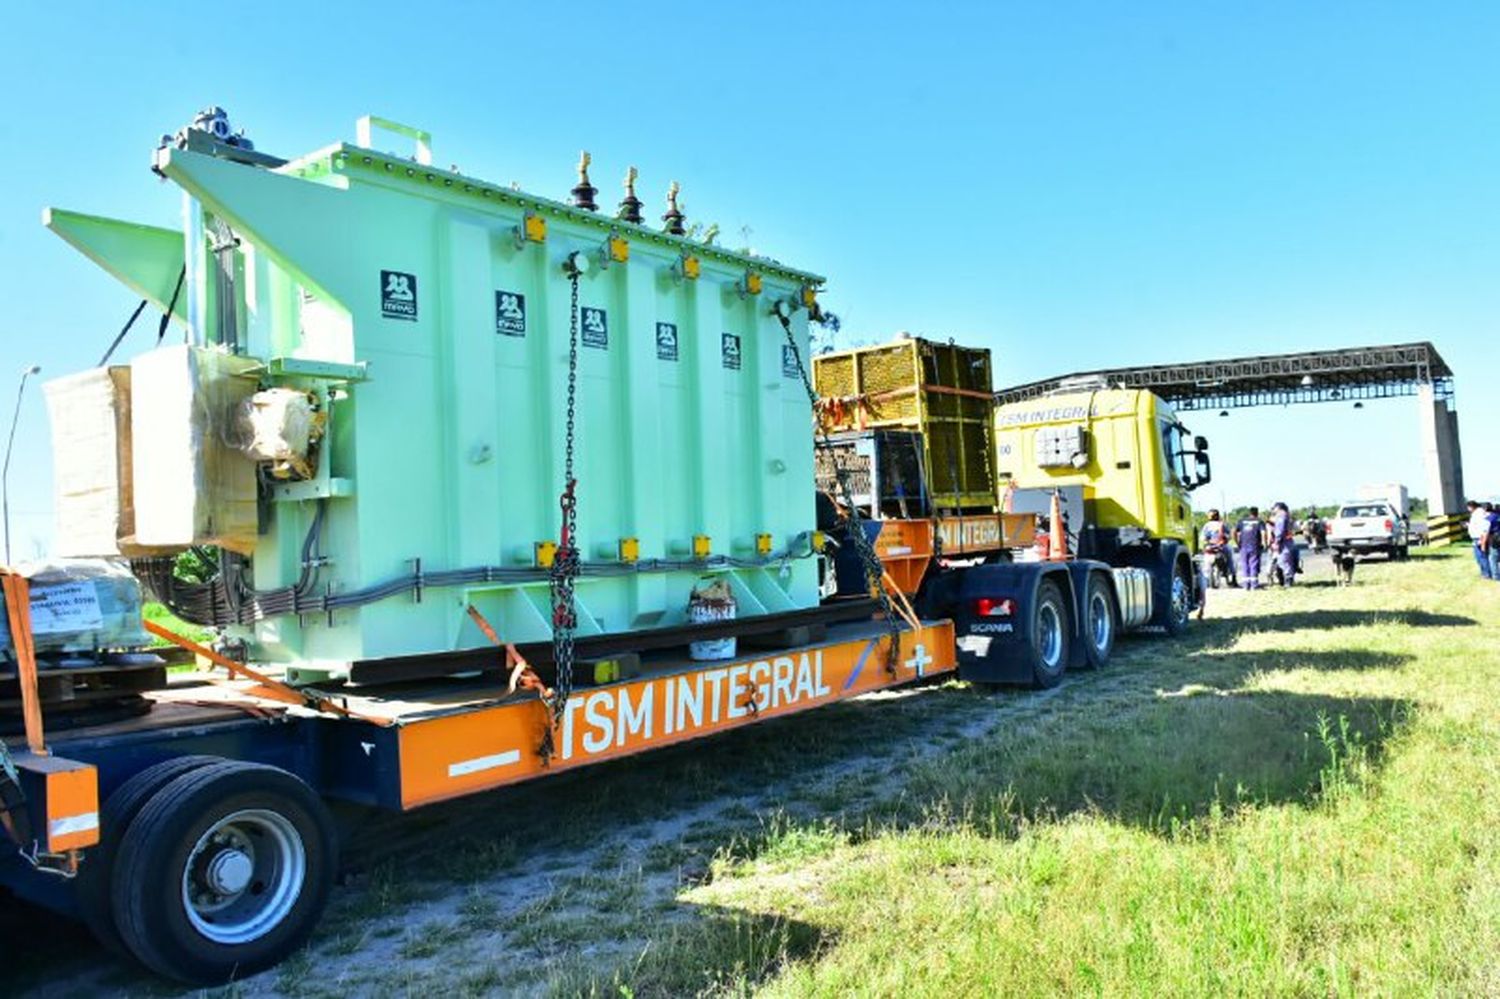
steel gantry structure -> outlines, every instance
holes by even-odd
[[[1046,379],[1003,389],[995,394],[998,404],[1022,401],[1086,384],[1151,390],[1181,410],[1215,410],[1299,403],[1352,402],[1417,395],[1429,481],[1429,505],[1435,523],[1460,514],[1464,498],[1452,370],[1431,342],[1421,342],[1239,357],[1174,364],[1112,368]]]

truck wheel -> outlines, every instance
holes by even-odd
[[[1060,589],[1054,581],[1045,580],[1040,583],[1032,614],[1030,651],[1033,668],[1032,687],[1039,689],[1055,687],[1062,679],[1068,660],[1068,647],[1069,633],[1067,608]]]
[[[128,957],[131,953],[119,936],[111,907],[111,885],[116,867],[115,860],[124,834],[147,801],[169,782],[182,774],[223,760],[214,756],[193,755],[174,758],[159,762],[131,776],[112,793],[101,810],[101,841],[87,852],[74,883],[75,898],[81,919],[100,943],[116,956]]]
[[[1088,666],[1095,669],[1105,666],[1111,657],[1118,629],[1118,615],[1112,581],[1103,574],[1093,573],[1088,576],[1084,605],[1085,609],[1084,633],[1086,657]]]
[[[1179,635],[1187,629],[1193,605],[1193,590],[1192,581],[1181,560],[1175,560],[1170,570],[1170,576],[1164,585],[1158,587],[1158,606],[1152,623],[1162,628],[1170,636]]]
[[[297,777],[272,767],[224,761],[177,776],[153,795],[127,830],[118,855],[118,874],[113,880],[113,909],[120,937],[141,962],[164,976],[195,984],[220,984],[258,972],[283,960],[308,938],[327,902],[335,872],[337,851],[331,818],[317,795]]]

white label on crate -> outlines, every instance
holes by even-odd
[[[36,634],[49,634],[98,630],[104,625],[96,587],[90,582],[71,582],[53,585],[35,585],[31,591],[32,632]]]

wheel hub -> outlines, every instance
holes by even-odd
[[[218,853],[209,861],[205,874],[206,885],[216,894],[222,896],[234,895],[243,891],[250,883],[254,868],[253,862],[249,855],[238,849],[231,848]]]
[[[188,920],[199,934],[218,945],[240,945],[260,938],[281,923],[294,908],[302,892],[307,869],[307,854],[298,830],[286,816],[268,809],[244,809],[222,817],[200,837],[182,877],[182,899]]]

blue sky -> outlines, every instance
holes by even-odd
[[[127,291],[39,226],[47,204],[175,226],[177,196],[147,171],[151,146],[205,104],[220,103],[263,149],[289,156],[352,135],[355,117],[372,112],[432,130],[436,162],[557,198],[566,194],[579,148],[594,152],[596,181],[611,204],[627,164],[641,168],[640,192],[657,211],[668,180],[679,179],[690,218],[718,222],[732,243],[746,226],[755,249],[831,277],[826,302],[847,320],[841,346],[907,330],[992,348],[999,385],[1092,367],[1431,338],[1455,369],[1469,492],[1500,494],[1495,318],[1500,315],[1500,8],[1493,5],[1279,4],[694,4],[297,4],[213,5],[160,2],[150,5],[13,3],[0,42],[0,141],[8,153],[0,209],[0,406],[8,415],[14,377],[31,362],[53,376],[92,365],[135,303]],[[1197,415],[1194,428],[1212,438],[1216,479],[1204,502],[1335,501],[1365,482],[1401,479],[1426,494],[1412,400]],[[37,392],[24,404],[10,483],[16,554],[32,554],[51,537],[46,415]],[[146,346],[154,320],[132,334],[125,356]]]

